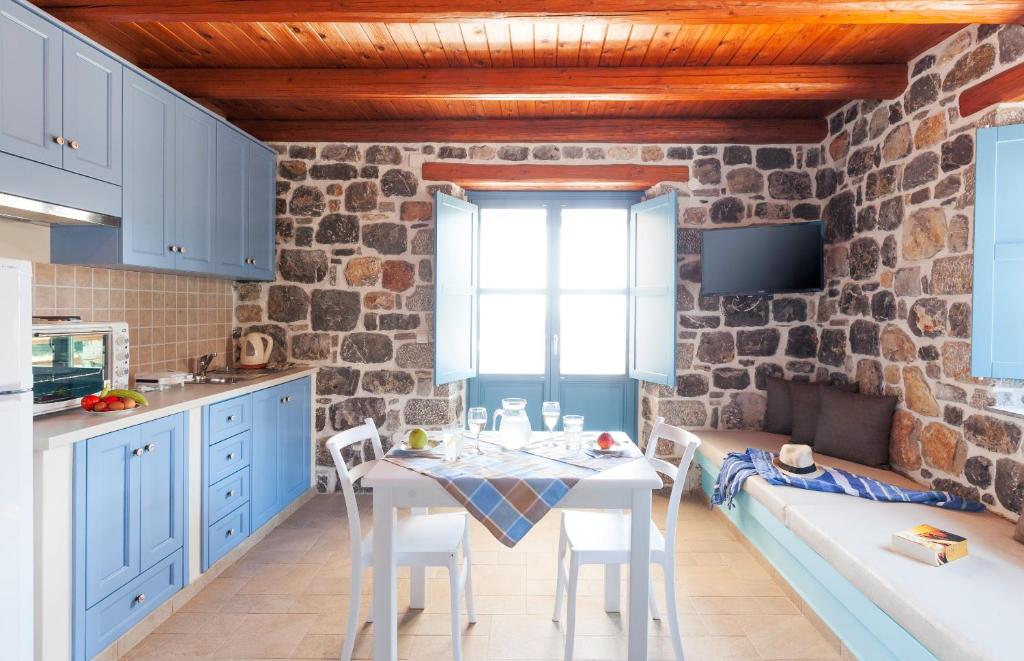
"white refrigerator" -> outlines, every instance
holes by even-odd
[[[32,267],[29,262],[17,260],[0,260],[0,642],[0,654],[3,658],[30,661],[33,657],[33,470],[31,332]]]

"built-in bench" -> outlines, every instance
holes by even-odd
[[[864,660],[952,659],[958,660],[1024,658],[1024,631],[1021,606],[1024,601],[1024,546],[1012,540],[1013,524],[991,513],[969,513],[907,503],[882,503],[854,497],[771,485],[757,475],[747,481],[732,510],[721,510],[855,656]],[[925,523],[968,537],[969,557],[941,567],[933,567],[890,550],[891,534]],[[710,496],[725,455],[752,447],[775,451],[790,438],[781,435],[747,431],[699,431],[702,443],[697,455],[703,491]],[[923,488],[899,474],[816,454],[818,462],[908,488]]]

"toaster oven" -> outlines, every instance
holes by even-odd
[[[81,397],[101,391],[104,387],[127,388],[129,380],[129,337],[127,324],[123,322],[83,322],[76,318],[35,318],[33,322],[32,338],[33,414],[39,415],[77,407]]]

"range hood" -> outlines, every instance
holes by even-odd
[[[119,228],[121,224],[121,219],[115,216],[73,208],[4,193],[0,193],[0,219],[6,219],[43,225],[70,225],[83,226],[92,225]]]

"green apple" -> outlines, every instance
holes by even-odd
[[[408,444],[410,448],[418,450],[426,448],[428,441],[428,437],[426,431],[420,428],[415,428],[410,433],[408,439]]]

